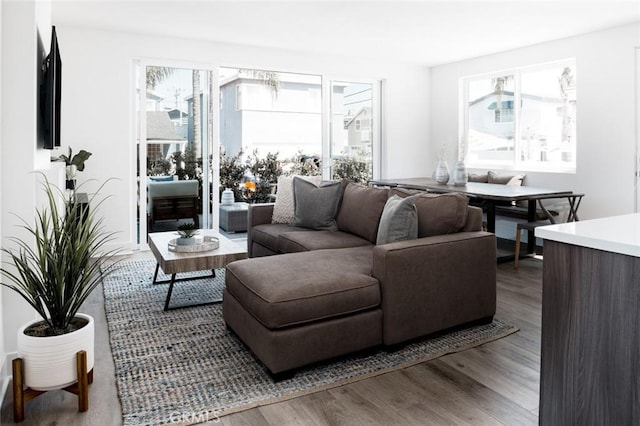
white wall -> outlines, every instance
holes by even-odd
[[[110,177],[120,178],[106,189],[115,196],[105,206],[109,213],[105,223],[110,230],[120,232],[118,241],[123,246],[132,245],[131,216],[135,209],[133,191],[134,173],[132,166],[135,160],[130,131],[133,117],[130,107],[134,84],[131,75],[133,58],[155,58],[159,61],[170,60],[168,65],[203,68],[223,66],[323,74],[338,79],[361,78],[386,79],[387,125],[385,131],[388,144],[383,166],[383,176],[407,176],[424,174],[424,159],[429,153],[426,143],[428,136],[427,108],[428,77],[423,67],[358,60],[341,57],[313,55],[280,50],[167,38],[57,26],[63,65],[63,113],[61,129],[63,136],[63,145],[70,145],[76,150],[85,149],[93,153],[81,178],[95,178],[101,181]]]
[[[455,159],[455,144],[458,139],[458,82],[461,77],[498,70],[575,57],[577,78],[577,172],[573,174],[521,172],[527,173],[526,184],[532,186],[568,189],[586,194],[580,209],[580,219],[587,219],[629,213],[634,211],[634,158],[636,147],[635,124],[635,77],[634,48],[640,45],[640,24],[635,24],[607,30],[432,68],[431,73],[431,157],[435,156],[442,143],[447,143],[450,165]],[[432,171],[436,164],[430,164]]]
[[[32,172],[37,169],[48,169],[49,151],[36,149],[38,78],[40,59],[38,55],[38,27],[43,34],[50,34],[50,6],[48,2],[31,0],[20,2],[2,2],[1,68],[0,88],[2,92],[1,101],[2,118],[0,129],[1,138],[0,175],[0,233],[3,248],[15,247],[8,238],[17,236],[23,238],[29,236],[18,227],[21,223],[19,217],[29,220],[34,217],[34,208],[36,204],[37,178]],[[0,300],[2,304],[1,339],[0,347],[4,369],[2,374],[4,383],[11,367],[5,360],[16,350],[16,331],[26,321],[35,318],[35,311],[15,293],[3,287],[1,291]]]
[[[0,397],[3,397],[8,383],[7,377],[8,375],[5,371],[5,365],[7,364],[5,355],[4,332],[4,328],[2,310],[3,295],[4,291],[0,289]],[[0,159],[2,158],[2,130],[3,126],[2,101],[2,63],[3,65],[1,50],[2,52],[2,13],[3,5],[0,1]],[[2,188],[2,162],[0,161],[0,188]],[[0,213],[0,243],[2,240],[2,218]],[[3,212],[3,201],[0,195],[0,212]],[[2,253],[0,253],[0,264],[4,261],[4,257]]]

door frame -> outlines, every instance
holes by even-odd
[[[210,99],[206,103],[207,107],[201,106],[202,114],[201,119],[206,121],[201,137],[208,142],[201,144],[203,165],[202,214],[201,228],[212,229],[218,229],[219,223],[218,209],[219,205],[218,197],[212,197],[211,193],[216,194],[219,190],[219,156],[212,153],[219,144],[217,136],[219,115],[212,100],[219,98],[219,87],[212,83],[218,81],[218,65],[206,63],[164,60],[148,58],[137,58],[132,61],[132,70],[131,135],[130,158],[131,176],[139,178],[139,186],[135,179],[131,179],[132,207],[130,218],[132,239],[140,250],[149,250],[148,244],[145,237],[148,233],[146,217],[148,213],[146,200],[147,182],[147,171],[145,166],[147,161],[146,124],[146,114],[141,113],[146,110],[147,91],[146,86],[146,68],[150,66],[166,67],[202,71],[209,88],[208,93],[203,93],[203,99]],[[141,70],[136,83],[136,70],[137,66]],[[135,110],[136,101],[138,101],[140,111]],[[212,159],[211,166],[208,160],[210,155]],[[208,182],[210,172],[212,181]],[[139,87],[139,96],[135,91]],[[211,199],[211,210],[209,210],[210,203]]]

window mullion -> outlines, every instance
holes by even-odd
[[[514,90],[514,103],[515,108],[513,108],[514,120],[514,165],[516,169],[521,168],[522,161],[520,157],[521,155],[521,140],[520,111],[522,102],[521,101],[521,74],[518,72],[514,74],[514,81],[515,85]]]

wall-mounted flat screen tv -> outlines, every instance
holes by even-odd
[[[55,26],[52,27],[51,44],[48,56],[44,59],[42,68],[43,72],[43,76],[40,91],[40,109],[43,127],[42,132],[44,141],[43,146],[44,149],[53,149],[60,146],[61,88],[61,75],[62,65],[56,33]]]

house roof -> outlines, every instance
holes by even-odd
[[[346,121],[344,125],[345,129],[353,122],[356,118],[364,113],[364,115],[370,115],[371,111],[371,107],[362,107],[360,110]]]
[[[178,135],[167,111],[147,111],[147,141],[160,141],[183,142],[187,139]]]
[[[183,118],[188,116],[189,114],[179,109],[175,109],[168,110],[166,111],[171,119],[173,120]]]

